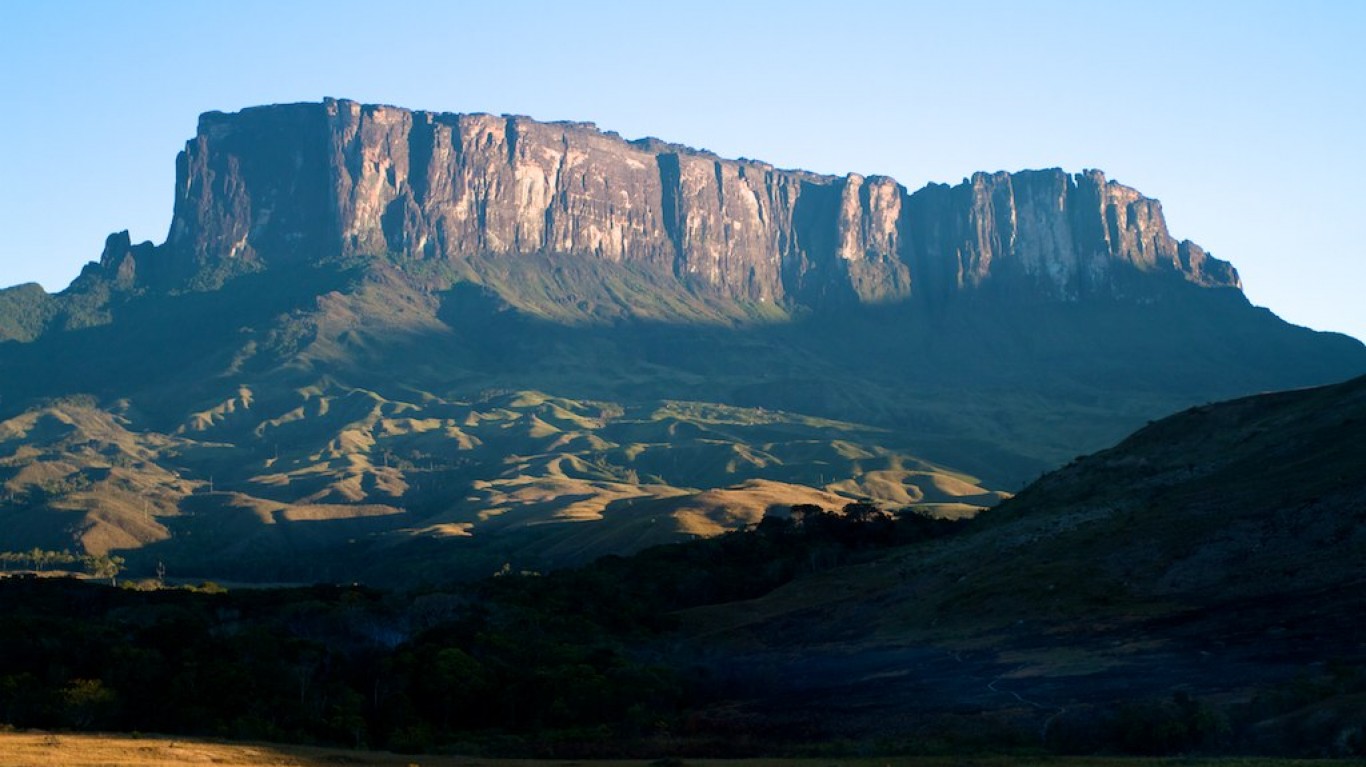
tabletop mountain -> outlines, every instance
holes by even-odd
[[[908,190],[887,177],[825,176],[730,159],[649,138],[631,142],[587,124],[420,112],[330,100],[206,114],[178,160],[174,219],[164,244],[138,243],[118,232],[68,289],[53,296],[32,285],[0,290],[0,406],[4,492],[0,523],[7,545],[143,551],[149,559],[305,562],[286,553],[329,551],[326,562],[374,562],[374,547],[417,546],[426,551],[492,531],[521,531],[497,556],[568,559],[741,524],[784,504],[858,497],[958,514],[989,505],[1037,473],[1111,441],[1146,420],[1208,399],[1335,381],[1366,371],[1366,348],[1351,338],[1294,327],[1246,302],[1234,267],[1168,234],[1159,203],[1090,170],[976,174],[959,185]],[[278,577],[324,577],[306,565]]]
[[[627,142],[583,124],[542,124],[525,118],[435,114],[331,101],[202,116],[199,134],[178,159],[175,218],[164,246],[134,252],[122,243],[106,252],[101,266],[117,283],[166,287],[215,283],[234,273],[340,255],[397,255],[400,259],[456,262],[471,278],[508,269],[507,263],[530,254],[629,268],[678,284],[684,293],[729,314],[764,303],[787,309],[853,302],[874,303],[917,297],[934,303],[962,290],[1001,286],[1003,293],[1047,298],[1068,299],[1146,292],[1134,273],[1157,273],[1209,288],[1240,286],[1232,266],[1168,235],[1159,204],[1092,171],[1072,177],[1060,171],[978,174],[961,187],[932,186],[912,195],[888,177],[829,177],[779,170],[760,162],[726,160],[653,140]],[[577,286],[547,279],[544,311],[557,317],[601,312],[675,320],[687,317],[634,294],[575,295]],[[520,284],[500,285],[500,295],[515,306],[539,306]]]

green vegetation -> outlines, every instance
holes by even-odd
[[[332,586],[277,590],[113,589],[66,579],[0,580],[0,722],[22,727],[133,730],[384,749],[575,758],[659,754],[706,756],[1007,751],[1168,754],[1257,752],[1322,755],[1360,754],[1366,739],[1344,722],[1366,697],[1366,667],[1342,663],[1285,685],[1266,684],[1252,702],[1216,702],[1181,692],[1167,699],[1139,697],[1058,709],[1046,722],[1042,741],[1029,723],[980,721],[943,738],[882,734],[823,742],[783,722],[783,709],[735,715],[736,698],[762,693],[763,669],[734,675],[745,654],[697,639],[692,621],[699,609],[761,610],[764,599],[819,589],[821,578],[859,575],[972,538],[980,523],[948,521],[851,503],[838,515],[814,506],[796,507],[791,517],[771,517],[749,530],[602,559],[588,566],[544,574],[505,571],[473,584],[400,593]],[[787,659],[784,673],[822,663],[819,652],[803,651]],[[964,689],[981,688],[964,666]]]
[[[1237,296],[1173,289],[1162,312],[1121,304],[936,308],[917,304],[830,307],[806,314],[724,301],[667,276],[567,254],[461,261],[416,260],[391,254],[271,266],[268,272],[214,275],[196,290],[162,291],[154,279],[128,291],[94,268],[58,297],[18,288],[0,296],[0,319],[43,323],[0,345],[6,387],[0,402],[0,537],[10,549],[78,547],[89,554],[119,551],[139,578],[161,560],[179,577],[269,581],[356,580],[411,583],[485,574],[505,560],[529,569],[584,563],[600,555],[750,525],[772,507],[869,499],[893,508],[921,505],[943,515],[971,514],[1081,450],[1100,446],[1154,415],[1235,390],[1295,385],[1345,374],[1355,353],[1346,339],[1313,338],[1249,309]],[[375,553],[411,545],[395,568]]]
[[[29,283],[0,290],[0,341],[13,340],[24,342],[30,341],[42,334],[48,324],[56,313],[58,302],[36,283]]]
[[[652,549],[630,558],[610,557],[587,567],[544,575],[509,573],[453,590],[389,594],[354,586],[265,591],[115,590],[63,579],[0,581],[0,721],[22,727],[135,730],[416,750],[452,748],[523,754],[622,753],[649,751],[666,742],[694,752],[750,751],[688,721],[687,712],[709,706],[719,693],[707,680],[693,678],[661,649],[682,608],[756,596],[807,572],[858,559],[887,546],[950,532],[955,524],[855,504],[842,515],[804,507],[791,519],[769,519],[753,531]],[[24,562],[51,560],[47,552],[29,552]]]
[[[17,552],[9,551],[0,551],[0,571],[7,572],[16,569],[40,573],[45,572],[67,573],[71,571],[71,566],[76,565],[93,577],[114,581],[122,570],[126,560],[121,556],[79,554],[68,551],[48,551],[35,548],[28,551]]]
[[[0,721],[26,726],[134,729],[396,748],[569,755],[589,753],[928,752],[985,749],[1346,754],[1361,750],[1357,573],[1362,541],[1360,385],[1286,407],[1196,411],[1053,476],[986,521],[958,523],[881,510],[913,507],[944,518],[970,515],[1043,470],[1170,410],[1227,394],[1325,381],[1360,370],[1361,345],[1286,326],[1234,294],[1173,288],[1158,307],[1134,303],[829,306],[805,315],[723,301],[628,268],[559,255],[446,263],[361,258],[201,274],[190,290],[125,292],[93,269],[61,297],[23,288],[1,293],[0,532],[15,570],[83,569],[113,581],[124,556],[136,590],[54,579],[5,577],[0,588]],[[273,591],[162,588],[161,562],[176,580],[396,583],[408,592],[332,587]],[[817,511],[865,498],[838,517]],[[472,585],[439,585],[496,572]]]

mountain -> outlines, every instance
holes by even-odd
[[[728,160],[651,139],[628,142],[588,124],[539,123],[526,118],[437,114],[329,100],[323,103],[256,108],[231,115],[208,113],[177,162],[175,216],[164,246],[132,248],[126,240],[110,241],[99,270],[119,287],[212,285],[234,274],[335,256],[395,254],[404,260],[454,262],[464,278],[493,284],[511,305],[549,317],[629,316],[667,320],[691,319],[710,303],[714,312],[741,316],[831,305],[893,302],[913,296],[937,304],[960,292],[986,291],[993,296],[1071,300],[1150,293],[1159,282],[1134,275],[1156,275],[1211,288],[1240,288],[1235,269],[1168,234],[1159,204],[1090,170],[1072,177],[1059,170],[975,175],[959,187],[933,185],[912,194],[888,177],[833,177],[779,170],[761,162]],[[654,278],[653,290],[673,287],[682,305],[639,300],[641,291],[620,292],[585,286],[552,268],[530,284],[497,278],[507,271],[520,278],[521,257],[535,254]]]
[[[1234,267],[1167,233],[1160,204],[1093,171],[994,173],[911,192],[885,177],[818,176],[646,139],[631,142],[583,123],[539,123],[526,118],[438,114],[334,100],[206,114],[178,160],[174,219],[164,244],[138,243],[117,232],[66,291],[51,296],[32,284],[0,291],[1,534],[12,548],[76,546],[92,553],[123,552],[142,569],[159,560],[206,575],[233,562],[255,579],[346,578],[386,559],[484,568],[512,560],[533,568],[743,524],[786,504],[864,498],[958,516],[990,505],[1044,471],[1111,442],[1151,418],[1217,398],[1338,381],[1366,371],[1366,349],[1355,339],[1297,328],[1246,302]]]
[[[1366,377],[1340,384],[1198,406],[1149,425],[1122,442],[1046,475],[954,536],[894,550],[869,562],[803,578],[757,600],[697,609],[683,617],[700,658],[719,658],[716,671],[738,675],[737,688],[762,691],[727,715],[850,737],[1007,737],[1064,748],[1129,748],[1183,751],[1204,747],[1321,755],[1357,753],[1366,746],[1358,723],[1366,700],[1366,645],[1359,625],[1366,598]],[[776,668],[801,669],[766,687]],[[1198,710],[1207,730],[1184,729]]]

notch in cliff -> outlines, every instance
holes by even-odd
[[[237,273],[357,255],[439,263],[476,282],[534,255],[537,264],[576,263],[578,271],[624,270],[709,302],[789,309],[907,301],[942,304],[965,294],[985,293],[996,299],[1067,301],[1147,296],[1176,281],[1212,288],[1241,288],[1234,268],[1168,233],[1159,203],[1092,170],[1071,176],[1058,169],[975,175],[958,186],[931,185],[912,193],[889,177],[836,177],[776,169],[760,161],[730,160],[653,139],[629,141],[585,123],[544,123],[518,116],[433,113],[329,99],[321,103],[278,105],[202,115],[197,133],[178,158],[175,213],[167,241],[154,251],[106,261],[107,276],[117,284],[169,289],[215,286]],[[573,304],[574,290],[540,298]],[[496,286],[516,306],[515,284]],[[623,313],[631,313],[632,296],[618,296]]]

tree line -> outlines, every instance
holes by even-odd
[[[124,589],[68,578],[0,579],[0,725],[147,732],[396,750],[558,758],[633,756],[654,753],[703,756],[768,755],[796,745],[795,735],[736,720],[709,719],[737,696],[734,687],[679,642],[680,610],[755,598],[812,572],[872,558],[887,548],[955,534],[971,525],[854,504],[840,512],[798,506],[790,516],[767,518],[751,529],[707,539],[655,547],[630,556],[607,556],[587,566],[539,575],[509,571],[479,581],[406,592],[387,592],[356,585],[285,589]],[[1048,741],[1068,751],[1130,750],[1156,742],[1166,752],[1237,742],[1242,725],[1197,701],[1179,699],[1055,723]],[[77,564],[77,560],[27,553],[4,561],[33,567]],[[1351,671],[1322,695],[1366,690],[1366,674]],[[1284,703],[1268,698],[1265,711],[1302,703],[1306,692]]]
[[[26,551],[0,551],[0,571],[25,570],[37,572],[70,571],[73,566],[85,572],[93,577],[115,579],[122,570],[125,562],[124,558],[116,555],[79,554],[71,551],[45,550],[36,547]]]
[[[112,589],[74,580],[43,578],[0,583],[0,723],[26,727],[129,730],[421,751],[434,749],[535,755],[624,754],[660,739],[708,740],[686,716],[718,695],[709,683],[661,650],[681,608],[756,597],[806,572],[836,565],[886,546],[945,529],[940,524],[855,505],[843,513],[799,506],[790,517],[768,519],[752,530],[649,549],[629,557],[609,556],[587,566],[540,575],[507,572],[475,582],[416,592],[385,592],[356,586],[271,590]],[[77,566],[102,574],[122,563],[116,558],[37,550],[6,553],[5,565],[48,571]],[[734,752],[721,739],[714,749]]]

